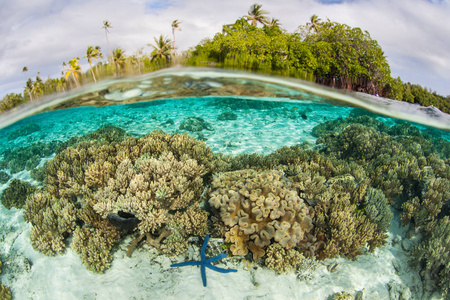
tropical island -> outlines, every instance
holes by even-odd
[[[0,102],[0,111],[5,111],[25,102],[32,101],[45,95],[57,92],[64,92],[101,79],[146,73],[178,64],[189,66],[209,66],[245,70],[298,78],[341,89],[351,90],[427,106],[434,106],[446,113],[450,113],[450,95],[444,97],[417,84],[405,83],[398,77],[393,79],[387,58],[378,42],[370,37],[370,33],[359,28],[327,20],[322,20],[314,14],[305,25],[301,25],[293,32],[287,32],[281,25],[278,19],[268,17],[268,12],[262,9],[262,4],[253,4],[247,14],[230,24],[224,25],[221,32],[216,33],[214,37],[204,39],[197,45],[179,54],[176,49],[175,32],[180,29],[181,23],[178,19],[171,23],[173,39],[162,35],[154,38],[154,44],[148,44],[152,50],[146,54],[143,47],[131,55],[126,55],[123,48],[110,49],[108,35],[111,25],[109,21],[104,21],[103,26],[108,45],[108,54],[104,55],[100,46],[88,46],[85,55],[81,59],[86,59],[90,66],[89,70],[83,72],[80,65],[80,58],[76,57],[62,64],[62,77],[43,79],[38,72],[36,79],[28,78],[23,93],[9,93]],[[24,66],[23,73],[27,72],[28,68]]]

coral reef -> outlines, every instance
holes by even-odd
[[[31,242],[34,249],[48,255],[53,255],[62,253],[65,247],[64,239],[75,229],[76,223],[76,209],[73,203],[66,198],[56,198],[44,191],[39,190],[28,197],[25,205],[24,220],[32,224],[30,235]]]
[[[132,136],[123,129],[119,127],[111,125],[106,125],[91,133],[78,137],[73,137],[66,141],[60,144],[56,149],[56,154],[58,154],[65,149],[69,147],[74,147],[79,143],[83,141],[96,141],[102,143],[122,142],[126,138]]]
[[[154,233],[165,223],[169,222],[171,217],[168,212],[187,208],[191,202],[197,202],[203,190],[203,182],[201,176],[204,167],[198,165],[196,161],[183,154],[179,162],[171,152],[164,152],[157,158],[144,158],[136,161],[135,166],[128,160],[124,160],[117,168],[114,178],[110,178],[106,187],[97,191],[93,196],[95,204],[92,208],[104,218],[109,214],[121,211],[133,214],[141,221],[138,226],[140,233],[144,234],[149,232]]]
[[[220,121],[223,121],[236,120],[238,116],[234,113],[229,111],[227,111],[220,114],[217,119]]]
[[[12,173],[16,173],[25,170],[31,170],[35,168],[39,163],[41,158],[49,156],[54,153],[56,148],[62,143],[57,141],[56,142],[44,143],[40,142],[32,144],[32,145],[12,150],[13,149],[9,149],[3,152],[3,159],[0,163],[0,167],[4,169],[10,169]]]
[[[331,121],[327,121],[319,124],[313,128],[312,133],[315,137],[322,137],[324,134],[332,132],[336,135],[340,133],[343,129],[349,125],[354,124],[361,124],[367,126],[373,127],[379,131],[385,131],[389,128],[384,123],[375,119],[373,114],[364,110],[354,109],[347,118],[339,118],[335,120]]]
[[[402,220],[405,225],[412,220],[418,225],[431,221],[440,213],[443,207],[449,203],[450,177],[450,167],[447,159],[438,156],[445,157],[442,151],[450,147],[450,142],[443,139],[424,134],[411,125],[401,124],[379,131],[372,127],[364,126],[360,124],[354,124],[343,128],[341,133],[326,133],[318,139],[318,143],[326,143],[326,148],[322,153],[341,159],[355,161],[365,169],[372,186],[382,190],[389,201],[395,208],[404,210]],[[400,135],[396,134],[412,134],[410,135]]]
[[[257,101],[250,99],[246,99],[230,97],[213,97],[208,103],[207,105],[222,109],[234,110],[245,109],[255,109],[259,110],[270,109],[282,106],[279,102],[273,101]]]
[[[198,203],[190,206],[183,212],[177,211],[173,217],[174,228],[177,228],[177,232],[181,233],[185,236],[206,236],[208,231],[208,212],[201,209]]]
[[[269,269],[275,270],[278,273],[286,273],[294,271],[300,266],[304,258],[302,254],[298,251],[294,249],[287,250],[278,243],[274,243],[267,247],[266,253],[265,264]]]
[[[443,295],[446,297],[449,293],[450,289],[450,259],[449,255],[450,249],[450,220],[449,216],[446,216],[441,219],[430,222],[425,228],[426,236],[424,241],[420,244],[413,248],[411,254],[418,262],[422,262],[422,269],[421,274],[423,278],[434,281],[441,290]]]
[[[274,241],[278,242],[283,248],[290,249],[297,245],[313,227],[312,220],[312,208],[308,207],[292,188],[292,183],[284,177],[282,172],[274,170],[259,172],[251,170],[236,171],[216,174],[211,184],[212,190],[209,194],[209,204],[219,211],[222,222],[229,230],[225,233],[226,241],[233,244],[230,249],[234,255],[246,255],[250,249],[256,262],[266,253],[264,249]]]
[[[30,124],[24,125],[24,126],[16,130],[8,135],[8,139],[9,141],[17,138],[20,137],[28,135],[41,129],[39,125],[34,123],[32,123]]]
[[[79,255],[87,268],[97,272],[103,272],[111,262],[111,250],[115,242],[119,241],[120,233],[125,235],[137,231],[139,237],[130,245],[129,252],[144,238],[161,251],[177,253],[183,249],[181,240],[177,240],[175,235],[186,239],[191,235],[206,235],[208,214],[197,205],[201,200],[201,195],[204,189],[202,177],[214,167],[211,150],[204,143],[188,136],[176,134],[170,135],[160,131],[155,131],[142,138],[124,137],[120,130],[113,128],[106,135],[92,134],[95,139],[90,141],[84,138],[74,145],[61,150],[53,159],[47,162],[44,169],[46,175],[44,188],[28,197],[24,216],[25,220],[32,223],[31,240],[34,248],[48,255],[53,255],[64,250],[64,239],[73,234],[72,246]],[[175,234],[172,239],[164,241],[171,233]]]
[[[181,254],[185,252],[186,252],[188,245],[186,238],[181,235],[182,234],[177,233],[169,235],[167,238],[164,239],[159,248],[161,252],[167,255],[174,256]]]
[[[5,300],[11,300],[12,298],[11,293],[9,288],[0,283],[0,299]]]
[[[337,255],[345,256],[356,260],[356,256],[362,254],[361,249],[369,244],[369,251],[373,251],[375,247],[379,247],[385,243],[386,234],[382,231],[377,230],[377,224],[371,223],[365,215],[361,212],[355,212],[356,206],[351,204],[347,197],[337,197],[325,202],[320,202],[315,208],[316,215],[315,222],[315,236],[325,236],[325,241],[323,249],[319,253],[319,259],[331,258]]]
[[[203,130],[207,130],[211,131],[215,129],[207,122],[201,118],[197,117],[188,117],[180,124],[179,129],[188,131],[193,132],[201,131]]]
[[[8,182],[10,178],[10,177],[6,172],[0,171],[0,184],[3,184]]]
[[[13,207],[21,209],[25,205],[27,196],[33,193],[37,189],[30,184],[31,183],[21,181],[17,179],[13,179],[9,184],[9,185],[3,192],[0,198],[1,202],[5,207],[9,209]]]
[[[389,227],[393,218],[393,214],[391,210],[387,199],[382,191],[374,188],[369,188],[365,197],[364,201],[365,209],[365,213],[368,219],[373,223],[377,224],[378,230],[381,231],[386,231]]]
[[[340,292],[333,294],[332,299],[333,300],[354,300],[355,298],[354,296],[347,292],[343,291],[341,292]]]

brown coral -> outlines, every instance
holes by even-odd
[[[153,233],[173,217],[168,212],[186,208],[192,203],[198,202],[203,188],[203,182],[200,176],[204,168],[186,155],[182,155],[178,161],[171,152],[164,152],[158,158],[140,159],[134,164],[129,160],[124,160],[117,168],[114,178],[110,178],[107,187],[98,190],[93,196],[95,204],[92,208],[105,219],[109,214],[121,211],[135,215],[141,221],[138,227],[141,234],[149,232]]]
[[[370,222],[362,212],[355,212],[355,205],[351,205],[350,201],[346,198],[335,198],[330,201],[318,204],[315,208],[316,214],[316,221],[315,236],[322,234],[326,237],[324,247],[319,253],[319,259],[331,258],[337,255],[349,257],[355,259],[357,255],[362,254],[360,250],[368,244],[370,251],[379,246],[385,243],[384,240],[387,236],[381,231],[377,231],[377,224]]]
[[[213,180],[209,202],[215,209],[219,210],[221,219],[229,229],[225,236],[227,242],[233,243],[230,249],[234,255],[244,255],[248,253],[248,249],[251,248],[255,259],[262,257],[262,251],[274,241],[278,242],[283,248],[288,249],[293,247],[304,238],[304,234],[312,229],[311,209],[307,206],[292,187],[292,183],[285,177],[282,172],[273,170],[261,172],[257,172],[253,170],[243,170],[217,174]],[[250,242],[255,243],[250,247]]]
[[[304,258],[303,255],[296,250],[292,249],[287,250],[278,243],[275,243],[270,245],[267,249],[266,254],[265,265],[270,269],[274,270],[278,273],[287,273],[291,271],[296,270],[302,262]]]
[[[32,223],[30,238],[32,243],[33,248],[47,255],[53,255],[57,253],[62,253],[65,247],[64,240],[67,234],[71,233],[75,229],[76,213],[75,205],[65,198],[61,198],[57,199],[48,193],[39,191],[28,197],[25,206],[24,220],[28,222]]]
[[[129,136],[125,139],[114,134],[102,138],[93,136],[93,140],[81,138],[67,144],[45,167],[46,176],[44,188],[30,196],[26,206],[25,220],[32,223],[31,240],[34,248],[48,255],[62,252],[65,246],[64,239],[74,233],[73,246],[81,256],[84,263],[95,271],[101,272],[109,265],[111,247],[119,238],[119,233],[109,220],[108,215],[120,212],[135,219],[133,223],[138,229],[140,235],[133,247],[145,236],[150,244],[156,236],[164,236],[166,224],[174,224],[173,219],[175,215],[180,217],[178,228],[185,239],[190,234],[206,234],[207,214],[197,207],[189,208],[193,204],[200,202],[201,194],[204,188],[202,176],[211,171],[214,166],[212,152],[204,143],[186,135],[168,134],[161,131],[155,131],[142,138],[134,138]],[[161,239],[156,245],[160,249]]]

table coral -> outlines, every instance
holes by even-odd
[[[282,172],[273,170],[261,172],[257,172],[253,170],[243,170],[216,174],[211,184],[212,190],[209,195],[209,202],[211,206],[218,210],[222,221],[230,229],[226,233],[226,242],[234,243],[230,248],[234,255],[246,255],[250,249],[252,251],[254,260],[258,260],[264,253],[264,248],[268,246],[274,241],[278,242],[284,249],[290,249],[303,239],[305,234],[313,228],[311,214],[311,208],[307,206],[292,187],[292,183],[284,177]]]

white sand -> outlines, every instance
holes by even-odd
[[[69,246],[65,254],[52,257],[47,257],[33,250],[29,241],[30,225],[23,222],[21,211],[14,209],[9,211],[2,207],[0,211],[1,237],[1,250],[4,262],[2,282],[10,287],[15,299],[324,299],[336,292],[345,291],[353,294],[364,289],[364,299],[389,299],[388,284],[393,281],[404,287],[408,287],[413,297],[419,300],[422,293],[422,284],[416,268],[411,268],[407,262],[408,257],[400,242],[393,246],[392,239],[403,237],[407,229],[398,227],[397,215],[390,229],[388,244],[372,253],[367,253],[358,257],[358,261],[350,261],[342,258],[326,260],[318,263],[317,269],[310,280],[299,280],[295,274],[278,275],[273,271],[263,268],[255,264],[250,265],[239,261],[239,258],[227,258],[217,266],[238,269],[237,273],[222,274],[207,269],[207,288],[203,287],[199,268],[195,266],[171,268],[170,263],[200,258],[198,246],[190,246],[190,255],[170,258],[160,254],[150,246],[144,245],[134,251],[131,258],[126,257],[126,246],[131,241],[130,236],[121,242],[115,252],[111,268],[101,275],[89,272]],[[338,263],[335,272],[329,272],[326,268]],[[214,243],[210,240],[209,247]]]
[[[391,226],[387,245],[358,257],[358,261],[351,261],[340,258],[327,260],[319,263],[310,280],[299,280],[296,274],[280,275],[254,264],[248,271],[248,264],[241,263],[238,258],[227,258],[217,266],[238,269],[237,273],[222,274],[207,269],[208,287],[202,287],[199,267],[170,268],[171,263],[198,258],[200,250],[195,245],[190,248],[191,257],[182,256],[173,258],[163,256],[149,246],[143,246],[135,250],[131,258],[124,257],[131,237],[121,242],[115,251],[111,268],[101,275],[89,272],[69,246],[63,255],[48,257],[33,250],[29,241],[30,225],[23,221],[22,211],[14,209],[8,210],[0,205],[0,252],[3,263],[2,283],[10,287],[15,299],[326,299],[335,292],[346,291],[354,295],[363,290],[365,299],[398,299],[400,294],[389,293],[389,286],[396,285],[406,300],[409,295],[415,299],[420,299],[422,294],[422,283],[416,266],[411,267],[408,263],[408,254],[401,248],[407,228],[400,228],[397,214]],[[305,141],[316,142],[311,133],[312,128],[323,121],[348,116],[349,108],[313,104],[309,102],[282,104],[273,110],[236,110],[237,121],[217,121],[217,116],[224,111],[203,105],[208,100],[196,101],[186,99],[181,101],[167,101],[162,105],[139,108],[124,106],[111,106],[103,108],[81,108],[33,116],[32,121],[41,125],[41,130],[8,143],[6,135],[0,136],[0,147],[11,145],[17,147],[40,141],[65,140],[71,137],[91,132],[106,124],[118,125],[134,135],[143,135],[155,129],[161,129],[168,133],[181,132],[178,127],[186,117],[197,116],[212,124],[215,130],[191,134],[197,137],[203,136],[213,151],[228,154],[251,153],[270,153],[282,146],[290,146]],[[28,171],[13,176],[29,180]],[[301,110],[306,112],[307,120],[298,117]],[[335,271],[329,273],[328,268],[338,263]],[[175,123],[167,124],[168,119],[172,119]],[[289,118],[293,114],[297,114],[296,118]],[[2,185],[0,191],[7,187]]]

